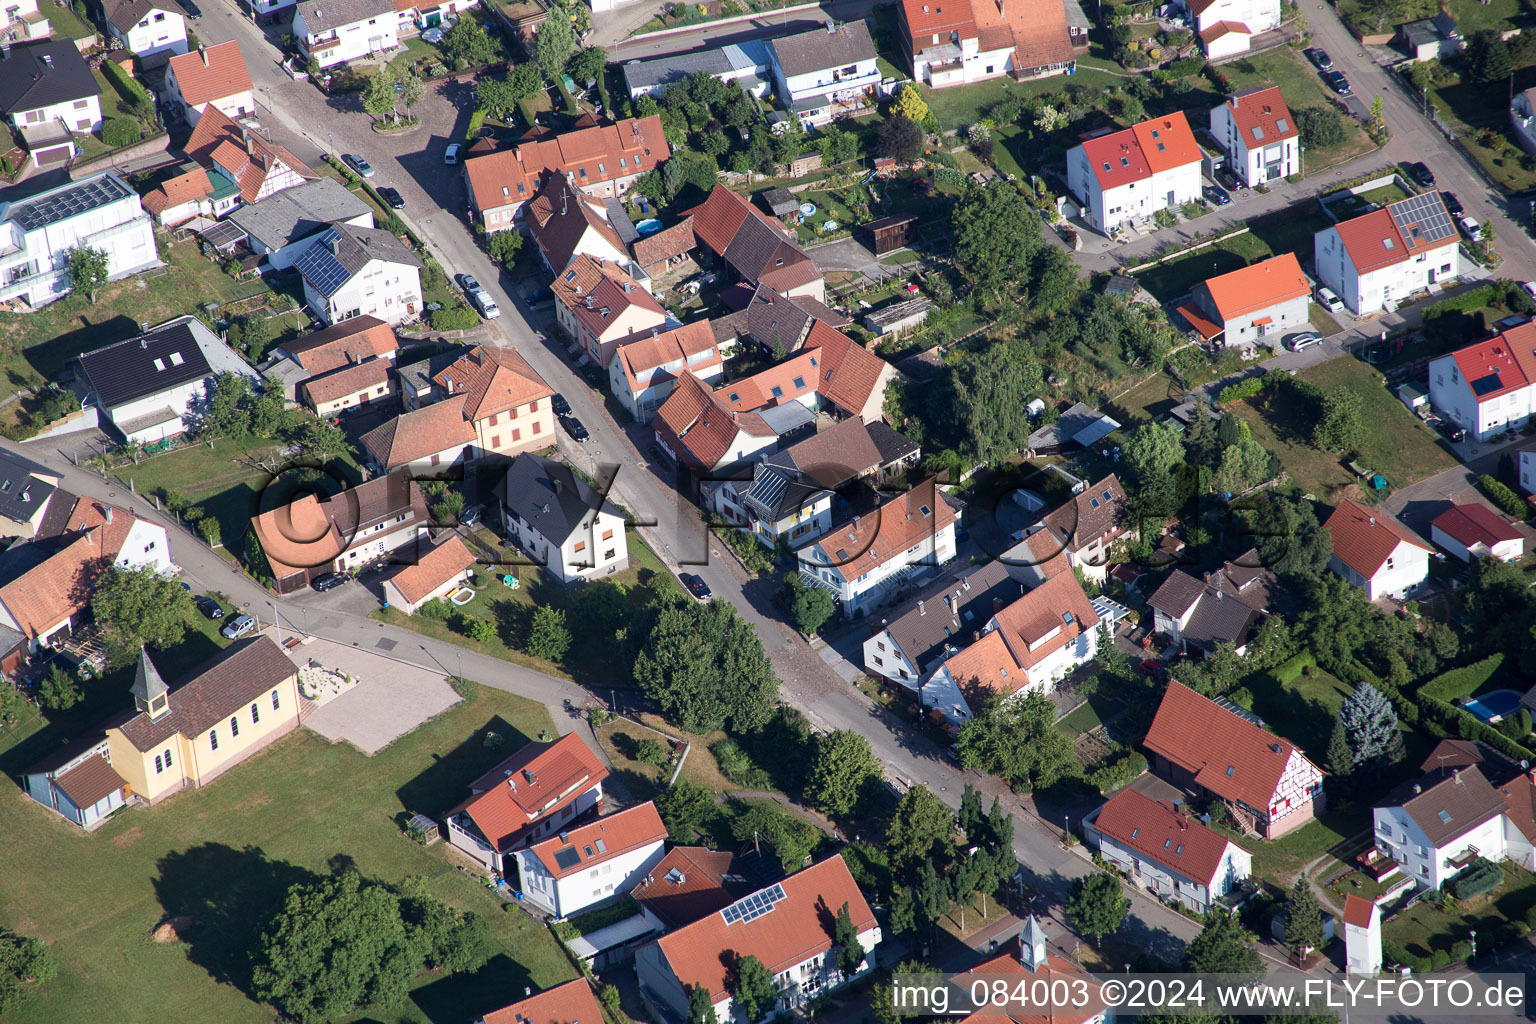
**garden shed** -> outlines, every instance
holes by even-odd
[[[437,821],[425,814],[418,813],[412,816],[408,823],[409,828],[420,831],[424,837],[424,844],[429,845],[440,838],[439,825]]]

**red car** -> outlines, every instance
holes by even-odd
[[[1161,678],[1167,675],[1168,670],[1165,664],[1159,660],[1153,659],[1148,659],[1140,662],[1139,666],[1143,672],[1156,678]]]

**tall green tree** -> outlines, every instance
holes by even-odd
[[[1262,961],[1255,945],[1253,936],[1245,930],[1239,920],[1234,916],[1220,914],[1209,917],[1202,931],[1186,948],[1184,962],[1186,971],[1198,973],[1246,974],[1262,972]]]
[[[752,954],[738,958],[734,966],[729,986],[730,993],[749,1021],[758,1021],[774,1008],[775,998],[771,976],[762,961]]]
[[[1483,86],[1504,85],[1514,69],[1509,47],[1498,31],[1488,29],[1475,32],[1467,47],[1467,63],[1472,79]]]
[[[412,67],[399,74],[396,79],[398,86],[396,100],[398,106],[403,106],[407,114],[424,98],[425,90],[422,80]]]
[[[1122,446],[1122,455],[1136,483],[1166,477],[1185,457],[1184,447],[1177,432],[1165,423],[1151,422],[1138,427]]]
[[[830,815],[840,817],[850,814],[881,774],[881,766],[867,739],[857,731],[840,729],[819,737],[816,742],[816,751],[806,788],[806,795],[813,806]]]
[[[195,610],[190,593],[176,580],[148,566],[134,569],[113,566],[100,578],[89,600],[97,621],[106,629],[110,660],[116,665],[128,664],[145,644],[162,650],[179,642],[195,621]]]
[[[1314,447],[1324,451],[1349,451],[1357,448],[1365,432],[1364,403],[1359,393],[1346,384],[1328,390],[1323,399],[1320,418],[1315,426],[1312,439]]]
[[[82,700],[82,694],[77,677],[54,661],[38,685],[38,701],[47,709],[57,711],[70,709]]]
[[[1401,758],[1403,752],[1396,711],[1388,699],[1375,687],[1368,682],[1361,682],[1340,706],[1339,719],[1352,755],[1352,764],[1362,766],[1390,762]]]
[[[579,84],[597,80],[603,73],[607,63],[607,54],[603,46],[589,46],[575,52],[570,58],[566,66],[567,73]],[[711,77],[711,81],[717,81]]]
[[[282,385],[277,378],[269,376],[264,379],[262,389],[251,403],[250,430],[256,436],[267,439],[275,438],[286,426],[288,419],[286,401]]]
[[[1103,936],[1117,931],[1129,910],[1129,901],[1117,876],[1106,872],[1096,872],[1073,880],[1069,888],[1065,909],[1074,927],[1096,945]]]
[[[993,695],[961,729],[956,744],[956,751],[965,767],[999,776],[1014,785],[1044,788],[1077,771],[1077,761],[1070,741],[1056,726],[1055,705],[1039,691],[1032,691],[1021,698]]]
[[[899,880],[910,880],[921,864],[929,864],[942,855],[945,848],[951,846],[956,822],[954,814],[926,785],[920,783],[913,786],[902,796],[887,826],[885,848],[894,876]]]
[[[1293,955],[1300,959],[1309,952],[1322,947],[1324,935],[1322,912],[1304,871],[1297,879],[1287,900],[1285,936],[1286,943]]]
[[[718,1024],[718,1020],[709,988],[703,985],[689,985],[688,989],[689,993],[689,1001],[686,1024]]]
[[[805,587],[795,594],[791,602],[790,612],[795,628],[803,634],[810,635],[817,633],[835,613],[836,609],[835,601],[827,591],[819,587]]]
[[[1337,778],[1347,776],[1353,770],[1355,762],[1342,721],[1335,716],[1325,757],[1325,765],[1328,771]]]
[[[995,343],[965,357],[952,367],[950,374],[950,411],[968,448],[979,458],[989,461],[1000,461],[1025,448],[1032,428],[1026,411],[1027,401],[1044,385],[1040,365],[1027,355],[1001,343]]]
[[[531,620],[527,645],[528,654],[557,663],[563,659],[573,639],[567,626],[565,612],[550,605],[539,605],[534,611]]]
[[[670,718],[687,731],[697,733],[726,728],[738,733],[757,731],[771,719],[780,684],[756,634],[729,603],[720,600],[701,604],[675,594],[660,601],[648,628],[642,627],[633,673],[638,686]]]
[[[224,371],[215,376],[212,393],[208,400],[205,424],[219,435],[237,439],[247,438],[251,434],[252,420],[251,408],[252,390],[250,378],[243,374],[232,371]]]
[[[569,16],[559,5],[552,5],[547,19],[539,28],[534,41],[533,54],[534,62],[546,81],[551,84],[555,83],[575,50],[576,40]]]
[[[8,930],[0,930],[0,1014],[14,1009],[33,989],[45,985],[57,976],[58,964],[52,953],[42,941],[33,937],[20,935]],[[14,694],[15,687],[7,686]]]
[[[984,187],[968,191],[955,206],[951,216],[956,259],[961,269],[979,288],[998,292],[1008,285],[1028,281],[1032,256],[1042,243],[1041,220],[1014,185],[1002,180],[996,180]]]
[[[301,452],[305,457],[324,464],[332,459],[353,454],[354,450],[344,431],[340,427],[319,419],[308,419],[300,433],[298,443]]]
[[[876,1024],[901,1024],[912,1016],[911,1012],[897,1007],[893,981],[896,976],[936,973],[936,969],[923,961],[915,959],[909,959],[901,962],[886,980],[877,982],[872,986],[870,1000],[872,1013]]]
[[[102,249],[84,245],[78,245],[66,255],[66,272],[73,289],[85,292],[89,302],[95,303],[97,291],[108,281],[110,270],[108,254]]]
[[[462,17],[443,37],[438,46],[445,61],[455,70],[461,70],[494,62],[499,56],[498,44],[475,18]]]
[[[891,116],[882,121],[877,131],[876,152],[879,157],[893,159],[904,164],[911,161],[921,154],[923,143],[923,132],[919,125],[903,117]]]
[[[865,960],[865,951],[858,938],[858,932],[851,919],[850,906],[846,900],[839,909],[835,921],[834,942],[838,947],[837,967],[846,976],[851,976],[857,972]]]
[[[1247,535],[1252,537],[1261,563],[1282,576],[1297,580],[1316,579],[1325,573],[1332,556],[1332,535],[1322,525],[1312,504],[1304,498],[1270,494],[1251,506],[1244,516],[1247,523]]]
[[[386,64],[376,69],[375,73],[368,78],[363,93],[362,104],[366,112],[377,122],[393,116],[396,108],[397,97],[395,86],[397,75],[392,65]]]
[[[715,795],[705,787],[681,777],[674,785],[660,793],[655,799],[656,807],[673,843],[679,845],[688,845],[694,843],[696,829],[716,814]]]

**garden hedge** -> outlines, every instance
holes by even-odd
[[[1251,376],[1239,382],[1228,386],[1222,389],[1218,396],[1218,405],[1226,405],[1252,397],[1258,394],[1264,388],[1264,378],[1260,376]]]
[[[475,311],[467,307],[461,306],[457,307],[440,309],[431,314],[431,326],[433,330],[442,331],[469,330],[479,325],[479,318]]]
[[[125,99],[139,100],[153,107],[153,102],[147,90],[115,61],[107,60],[102,62],[101,69],[103,73],[123,95]]]
[[[1505,879],[1503,871],[1485,858],[1477,857],[1471,864],[1443,884],[1445,889],[1454,899],[1465,900],[1490,892],[1502,885]]]
[[[1510,488],[1490,474],[1483,474],[1478,477],[1478,485],[1490,500],[1509,516],[1519,519],[1524,519],[1527,513],[1526,503]]]

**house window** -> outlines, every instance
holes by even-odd
[[[499,413],[493,413],[488,420],[488,426],[493,426],[497,425],[499,418]]]
[[[163,754],[165,767],[169,769],[172,765],[172,756],[170,748],[166,748]]]
[[[604,561],[612,561],[615,557],[616,553],[615,549],[610,548],[605,551],[603,557]]]
[[[238,717],[232,716],[229,722],[232,737],[238,737]]]
[[[279,711],[280,707],[279,691],[275,690],[271,692],[271,700],[273,711]]]
[[[218,742],[216,729],[210,731],[209,735],[210,745],[210,749],[216,751],[218,748]]]
[[[157,775],[163,773],[164,767],[162,763],[162,759],[160,755],[155,755],[155,771]]]
[[[528,411],[530,414],[538,412],[539,407],[539,402],[536,400],[528,405]]]
[[[535,421],[532,425],[531,434],[539,434],[542,429],[542,423]]]
[[[601,539],[606,541],[613,539],[614,531],[610,529],[603,533]]]
[[[580,552],[584,550],[586,546],[585,541],[579,541],[575,543],[573,550],[576,552]]]
[[[74,105],[74,109],[78,110],[82,110],[87,108],[89,104],[88,100],[83,99],[75,102]]]
[[[512,431],[512,440],[514,444],[521,440],[521,428],[514,428]],[[534,431],[536,434],[537,430]]]
[[[259,708],[258,704],[254,703],[250,707],[252,722],[253,726],[259,724]]]
[[[501,447],[501,439],[499,434],[497,435],[492,435],[490,439],[490,447],[494,449]]]
[[[430,465],[437,466],[440,462],[440,455],[435,454],[430,457]]]

